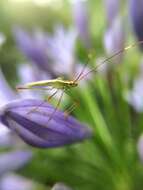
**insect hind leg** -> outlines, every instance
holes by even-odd
[[[50,121],[56,112],[58,108],[60,105],[62,98],[64,94],[64,90],[62,90],[60,97],[56,106],[54,110],[51,114],[48,120],[48,123]]]
[[[68,119],[68,117],[70,114],[71,113],[79,106],[79,102],[77,101],[76,101],[67,109],[66,109],[64,113],[65,119]]]
[[[27,114],[29,115],[30,114],[33,112],[34,112],[38,111],[39,107],[45,105],[43,104],[47,102],[47,99],[46,99],[37,106],[29,111],[28,112]],[[49,103],[51,99],[57,94],[58,90],[56,88],[56,90],[52,95],[48,97],[48,101]],[[53,88],[52,89],[53,91]]]
[[[72,114],[73,110],[75,110],[80,104],[79,100],[73,98],[71,94],[66,90],[65,92],[70,98],[73,102],[73,104],[67,108],[64,112],[65,118],[67,119],[70,114],[71,112]]]

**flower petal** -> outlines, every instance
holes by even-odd
[[[1,175],[9,171],[12,171],[18,169],[27,163],[28,160],[29,162],[30,158],[31,160],[32,154],[30,151],[14,151],[12,152],[11,152],[0,154],[0,175]]]

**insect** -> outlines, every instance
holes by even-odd
[[[85,69],[88,64],[88,63],[83,67],[80,73],[76,76],[74,80],[66,80],[63,78],[59,78],[48,80],[44,80],[33,82],[28,83],[21,86],[16,87],[17,90],[27,90],[25,89],[34,90],[32,89],[39,90],[51,90],[56,89],[56,90],[52,95],[48,97],[48,101],[49,101],[56,95],[59,90],[61,90],[61,93],[57,104],[54,111],[51,115],[49,119],[50,120],[58,108],[62,99],[64,93],[67,93],[68,95],[68,90],[69,92],[71,88],[74,88],[78,86],[80,80],[84,79],[86,76],[93,72],[97,72],[97,68],[104,64],[111,59],[120,54],[123,53],[131,48],[143,43],[143,41],[138,41],[138,42],[128,46],[120,50],[111,56],[107,58],[102,62],[96,66],[92,69],[84,73]],[[77,101],[73,101],[75,102],[67,111],[68,114],[73,111],[74,108],[78,105]],[[37,106],[36,108],[30,111],[31,112],[32,112],[38,109]]]
[[[75,80],[71,81],[73,80],[69,81],[71,80],[65,80],[59,77],[59,78],[49,80],[45,80],[34,82],[28,83],[23,86],[20,86],[16,88],[18,89],[22,89],[20,90],[27,89],[33,89],[31,88],[40,89],[42,86],[46,91],[47,87],[46,89],[47,86],[50,87],[58,89],[65,89],[67,90],[73,87],[74,87],[78,86],[78,82]],[[48,89],[50,89],[49,87]]]
[[[34,82],[28,83],[22,86],[16,87],[17,90],[23,90],[30,89],[41,90],[39,89],[46,90],[51,90],[56,89],[56,90],[52,95],[48,97],[48,101],[50,101],[52,98],[53,97],[57,94],[58,90],[62,90],[61,93],[59,100],[56,106],[54,111],[51,115],[49,119],[50,120],[58,108],[62,99],[64,92],[67,93],[67,91],[74,87],[78,86],[78,80],[77,82],[78,78],[80,77],[77,77],[77,79],[72,81],[73,80],[69,81],[71,80],[65,80],[61,78],[54,79],[50,80],[45,80]],[[75,107],[76,107],[78,103],[74,99],[74,104],[65,112],[67,116]],[[38,108],[39,107],[35,107],[34,109],[29,112],[30,113],[37,110]]]

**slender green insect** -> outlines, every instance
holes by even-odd
[[[67,90],[73,87],[79,86],[77,85],[79,84],[75,81],[65,80],[61,78],[55,78],[57,79],[45,80],[44,80],[33,82],[28,83],[23,86],[20,86],[16,88],[20,90],[29,89],[33,89],[31,88],[37,89],[41,89],[41,87],[44,87],[42,88],[46,90],[48,89],[45,87],[50,87],[58,89],[63,89]],[[48,88],[49,89],[51,88]]]
[[[63,94],[70,90],[70,89],[78,86],[80,80],[84,79],[86,76],[93,72],[97,72],[97,68],[104,64],[108,61],[116,56],[117,56],[122,53],[123,53],[131,48],[143,43],[143,41],[138,41],[138,42],[128,46],[120,50],[111,56],[107,58],[101,63],[97,65],[97,66],[90,70],[85,73],[84,74],[85,69],[88,64],[89,63],[85,64],[85,65],[81,71],[74,80],[66,80],[62,78],[58,78],[49,80],[44,80],[32,82],[25,84],[21,86],[16,87],[17,90],[27,90],[25,89],[34,90],[32,89],[39,90],[51,90],[56,89],[56,90],[50,97],[49,95],[48,101],[57,94],[57,93],[60,89],[62,92],[59,99],[56,108],[55,106],[55,110],[51,115],[50,119],[51,119],[54,113],[55,113],[59,106],[62,98]],[[72,112],[75,107],[77,106],[77,101],[75,104],[71,106],[68,110],[68,113]],[[33,111],[37,109],[36,107],[35,109],[31,111]]]

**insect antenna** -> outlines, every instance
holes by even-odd
[[[97,72],[97,68],[101,66],[111,59],[122,53],[123,53],[131,48],[136,47],[138,45],[143,43],[143,39],[142,41],[139,41],[131,45],[127,46],[113,54],[113,55],[107,58],[102,62],[86,73],[84,75],[82,71],[82,75],[81,72],[79,77],[78,75],[78,81],[82,80],[84,78],[89,74],[92,72]]]
[[[74,80],[73,82],[77,82],[84,72],[88,64],[89,63],[86,63],[79,74],[78,75]]]
[[[75,80],[74,78],[73,82],[77,82],[84,72],[86,68],[89,63],[89,62],[92,57],[91,56],[93,55],[89,54],[88,57],[88,61],[87,62],[83,67],[81,71],[77,76],[76,78],[75,76]]]

